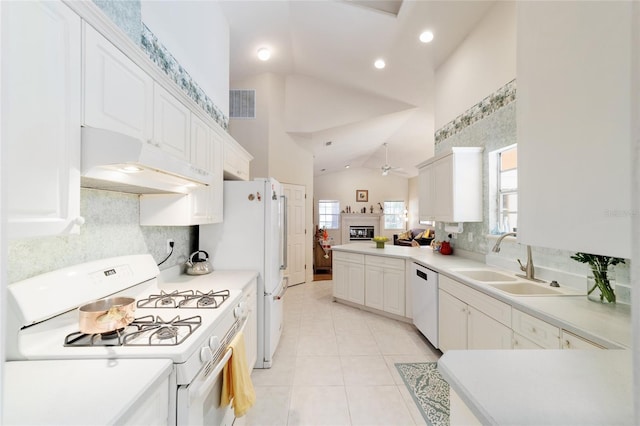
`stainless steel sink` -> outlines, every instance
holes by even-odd
[[[511,282],[518,281],[518,278],[495,271],[491,270],[459,270],[455,272],[466,277],[477,281],[486,282]]]

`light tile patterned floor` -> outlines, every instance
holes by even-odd
[[[235,426],[268,425],[290,426],[299,425],[425,425],[424,420],[396,370],[394,362],[425,362],[436,361],[440,355],[412,325],[333,302],[331,281],[315,281],[290,288],[285,295],[285,320],[284,331],[271,369],[256,369],[251,373],[257,396],[256,404],[247,415],[236,420]]]

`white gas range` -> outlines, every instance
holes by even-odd
[[[169,424],[222,424],[233,421],[233,414],[229,407],[224,409],[211,404],[210,400],[219,400],[221,370],[231,354],[227,346],[245,324],[249,311],[242,289],[237,286],[225,287],[225,280],[207,279],[191,279],[166,282],[159,277],[159,269],[150,255],[136,255],[94,261],[55,271],[9,285],[7,344],[7,360],[64,360],[129,358],[134,359],[170,359],[173,363],[173,372],[169,380]],[[80,334],[78,307],[90,302],[112,296],[126,296],[136,299],[135,318],[129,325],[112,333],[92,335]],[[256,279],[256,273],[245,272],[242,278],[246,283]]]

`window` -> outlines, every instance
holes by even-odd
[[[404,201],[384,201],[384,225],[385,229],[394,229],[398,230],[400,229],[404,230],[405,228],[406,218],[407,220],[405,205]]]
[[[495,204],[494,211],[492,217],[492,233],[497,234],[516,231],[517,227],[518,184],[517,173],[517,145],[513,145],[494,152],[493,170],[494,178],[492,178]]]
[[[339,216],[340,212],[339,205],[339,201],[333,200],[319,200],[318,206],[319,218],[319,228],[322,229],[324,228],[329,229],[339,229]]]

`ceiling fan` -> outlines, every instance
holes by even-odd
[[[398,168],[396,168],[389,165],[388,156],[388,144],[385,142],[383,145],[385,149],[385,164],[381,167],[382,173],[383,176],[387,176],[390,170],[401,170]]]

